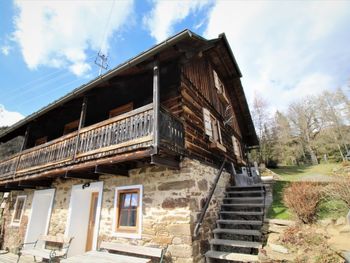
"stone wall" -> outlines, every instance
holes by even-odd
[[[208,239],[210,238],[224,190],[229,182],[229,173],[224,173],[221,177],[199,235],[196,239],[192,238],[193,232],[199,214],[217,173],[217,169],[186,158],[181,164],[181,170],[171,170],[160,167],[150,167],[131,170],[128,177],[122,176],[101,176],[100,180],[104,182],[101,216],[99,234],[99,241],[105,240],[131,243],[137,245],[147,245],[167,247],[167,258],[169,262],[204,262],[203,254],[208,248]],[[142,239],[137,239],[118,238],[113,235],[114,199],[116,186],[143,184],[143,200]],[[49,229],[49,235],[64,234],[67,221],[67,216],[72,186],[86,182],[86,180],[66,180],[58,179],[52,184],[56,189],[55,199]],[[13,248],[23,241],[31,205],[33,190],[25,192],[27,199],[25,213],[19,228],[7,227],[5,235],[5,247]],[[15,197],[5,211],[8,224],[12,215]]]

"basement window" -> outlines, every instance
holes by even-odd
[[[226,148],[223,146],[223,142],[221,132],[221,127],[219,121],[212,115],[208,109],[204,108],[203,109],[203,117],[205,130],[205,134],[208,135],[211,142],[210,144],[210,148],[214,148],[219,149],[222,151],[226,152]]]
[[[116,236],[122,237],[137,238],[141,238],[141,231],[142,209],[142,185],[135,185],[133,186],[129,186],[117,187],[115,191],[115,203],[114,205],[115,209],[114,232]]]
[[[26,196],[24,195],[20,196],[17,196],[16,202],[14,208],[14,212],[11,225],[14,226],[19,226],[21,221],[22,216],[24,211],[26,199]]]

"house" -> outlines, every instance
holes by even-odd
[[[68,255],[75,255],[96,249],[100,241],[111,241],[167,247],[167,256],[174,262],[199,262],[208,248],[208,241],[224,191],[231,179],[231,164],[238,168],[247,164],[246,149],[258,143],[248,106],[240,80],[241,73],[224,34],[215,39],[207,40],[186,29],[120,65],[36,112],[10,127],[0,135],[0,142],[4,143],[18,136],[24,136],[22,151],[0,162],[0,192],[9,192],[4,211],[3,248],[15,249],[20,243],[35,241],[40,234],[64,235],[74,238]],[[192,235],[198,218],[224,158],[227,164],[215,191],[198,236]]]

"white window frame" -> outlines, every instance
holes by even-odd
[[[142,233],[142,225],[143,203],[143,185],[131,185],[127,186],[123,186],[117,187],[115,188],[114,209],[113,222],[112,227],[113,227],[112,231],[112,235],[116,237],[120,237],[136,239],[141,239]],[[138,210],[139,212],[137,216],[138,223],[138,227],[136,233],[129,233],[118,231],[116,230],[118,222],[117,221],[118,219],[116,215],[117,215],[117,209],[119,209],[118,204],[119,191],[130,190],[134,190],[134,189],[139,191],[139,208]]]
[[[13,216],[12,214],[11,226],[18,227],[20,226],[21,222],[25,209],[25,208],[27,197],[26,195],[18,195],[16,199],[16,203],[15,201]],[[21,212],[20,217],[18,221],[14,221],[16,212],[17,210],[17,205],[18,201],[21,197],[22,198],[24,199],[23,204],[23,206]]]

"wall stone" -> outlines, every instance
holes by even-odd
[[[219,182],[198,237],[193,239],[193,231],[199,214],[215,178],[218,170],[194,160],[184,159],[181,164],[181,169],[176,171],[160,167],[152,167],[129,170],[129,177],[104,175],[99,178],[104,182],[102,205],[99,230],[99,241],[114,241],[142,245],[167,247],[166,257],[168,262],[180,263],[193,262],[204,262],[203,254],[208,248],[208,240],[211,236],[211,231],[214,226],[223,195],[224,190],[227,186],[230,177],[228,173],[224,173]],[[115,236],[113,230],[115,187],[143,184],[143,198],[142,239],[119,238]],[[66,180],[58,179],[52,184],[56,189],[54,204],[49,229],[49,235],[63,235],[66,227],[72,185],[81,184],[88,181],[72,179]],[[27,199],[25,213],[19,228],[9,227],[5,234],[4,246],[12,249],[23,241],[30,211],[33,194],[33,190],[25,192]],[[13,203],[5,210],[6,218],[12,217],[15,197]]]

